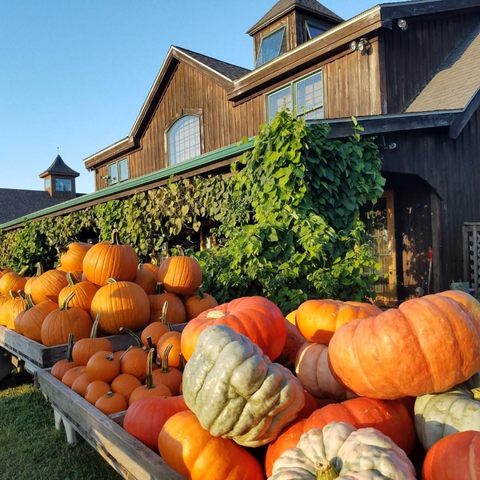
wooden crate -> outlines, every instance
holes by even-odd
[[[160,456],[140,442],[121,427],[124,414],[117,415],[112,418],[105,415],[50,374],[49,370],[38,370],[35,374],[36,386],[40,388],[52,406],[54,411],[56,428],[60,429],[63,422],[67,435],[67,440],[71,443],[76,442],[76,434],[80,434],[120,475],[127,479],[149,480],[153,479],[180,480],[184,478],[169,467]]]
[[[35,341],[29,339],[5,327],[0,325],[0,346],[18,358],[24,361],[27,371],[33,373],[41,369],[45,369],[51,367],[59,360],[66,358],[67,350],[67,344],[48,347]],[[135,344],[133,337],[127,334],[123,334],[104,337],[111,341],[114,351],[125,350],[130,346]],[[186,324],[174,325],[173,329],[181,332]]]

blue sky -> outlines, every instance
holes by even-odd
[[[125,137],[130,130],[171,45],[179,46],[248,68],[253,68],[253,41],[245,32],[273,6],[276,0],[143,0],[139,1],[113,0],[16,0],[2,2],[0,18],[0,188],[43,189],[43,181],[37,176],[50,165],[59,151],[65,162],[82,174],[77,180],[77,191],[87,193],[94,190],[93,177],[83,166],[83,159]],[[322,4],[347,19],[379,3],[372,0],[341,1],[325,0]]]

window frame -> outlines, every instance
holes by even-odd
[[[309,78],[321,73],[322,102],[321,106],[318,106],[313,108],[307,109],[301,112],[296,112],[297,116],[301,117],[311,112],[322,109],[324,113],[325,103],[325,97],[324,78],[323,67],[304,75],[273,90],[266,93],[265,96],[266,121],[269,122],[273,120],[273,118],[269,118],[270,111],[269,104],[269,100],[270,96],[286,88],[290,87],[291,91],[291,97],[292,111],[296,111],[297,107],[297,84]]]
[[[324,33],[329,29],[325,27],[325,26],[321,24],[311,20],[305,20],[305,26],[307,37],[307,41],[309,41],[315,38],[316,38]],[[311,36],[310,27],[309,29],[309,25],[310,23],[312,27],[315,27],[319,29],[323,29],[323,32],[314,37]]]
[[[282,23],[278,27],[267,33],[261,37],[260,44],[256,56],[254,69],[258,68],[266,64],[282,55],[281,49],[285,39],[286,45],[286,51],[288,51],[288,46],[287,23]],[[276,56],[269,60],[259,65],[258,66],[258,62],[260,54],[264,40],[279,32],[281,30],[283,30],[282,40],[280,44],[279,52]],[[282,52],[285,53],[287,52]]]
[[[122,183],[130,179],[128,157],[124,157],[124,158],[112,163],[107,166],[108,170],[108,186],[112,186],[117,184]],[[120,163],[126,162],[127,170],[127,178],[120,179]],[[111,175],[111,169],[116,169],[116,178]],[[113,177],[115,180],[113,181]]]
[[[73,193],[74,191],[74,183],[72,178],[60,177],[54,177],[53,186],[53,191],[59,193]],[[70,182],[70,190],[61,190],[57,189],[57,180],[68,181]]]
[[[178,164],[186,162],[202,154],[204,150],[203,139],[204,138],[203,131],[203,113],[201,109],[182,109],[178,115],[170,122],[165,131],[166,166],[178,165]],[[174,163],[171,162],[171,148],[170,133],[177,123],[186,118],[187,117],[196,117],[198,121],[199,143],[198,141],[199,149],[199,154],[191,157],[185,160],[177,161]]]

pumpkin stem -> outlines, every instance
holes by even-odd
[[[121,246],[122,244],[120,240],[119,232],[115,225],[115,228],[112,230],[112,234],[111,245],[114,245]]]
[[[163,294],[164,292],[164,290],[163,283],[159,282],[156,285],[155,295],[156,294]]]
[[[34,307],[35,305],[32,298],[30,294],[26,294],[26,306],[25,311],[27,311]]]
[[[91,338],[97,338],[97,335],[98,327],[101,315],[102,314],[98,313],[92,326],[90,337]]]
[[[132,350],[133,346],[129,346],[120,357],[119,361],[121,362],[127,353],[131,350]]]
[[[161,372],[166,374],[171,372],[170,371],[168,361],[168,357],[170,352],[173,347],[173,344],[169,343],[165,349],[162,360],[162,368]]]
[[[153,342],[150,335],[149,337],[148,335],[147,339],[148,349],[152,349],[152,347],[155,351],[156,354],[156,347],[153,343]],[[154,353],[154,358],[156,358],[156,356]],[[156,362],[155,362],[156,364],[158,363]]]
[[[75,292],[71,292],[65,299],[62,303],[59,309],[63,311],[68,310],[68,305],[75,295]]]
[[[144,387],[148,390],[154,388],[152,372],[153,372],[153,360],[155,349],[151,348],[148,353],[147,359],[146,370],[147,377],[146,378],[146,387]]]
[[[211,311],[207,313],[206,318],[213,319],[219,319],[227,315],[227,312],[225,312],[218,310],[211,310]]]
[[[158,260],[155,254],[156,253],[153,253],[149,254],[149,255],[151,259],[150,263],[153,265],[158,266]]]
[[[143,344],[143,343],[136,333],[132,331],[132,330],[125,327],[120,327],[120,332],[126,332],[136,340],[137,344],[138,347],[146,349],[145,348],[145,347]]]
[[[197,298],[199,301],[204,299],[206,298],[204,293],[199,286],[196,291],[196,294]]]
[[[44,268],[40,261],[36,265],[37,269],[36,274],[37,277],[41,276],[44,272]]]
[[[72,355],[74,343],[74,337],[73,333],[69,333],[68,341],[67,354],[67,360],[66,358],[67,363],[73,363],[73,359]]]
[[[68,282],[68,286],[72,287],[78,283],[79,283],[76,279],[72,274],[70,271],[66,276]]]
[[[63,254],[67,253],[68,251],[68,247],[63,246],[59,246],[55,248],[57,249],[57,250],[60,255]]]
[[[179,357],[180,355],[180,369],[183,371],[185,369],[186,363],[185,356],[184,358],[183,352],[180,352]]]
[[[112,361],[116,359],[115,358],[113,354],[112,353],[108,353],[105,357],[108,361]]]
[[[17,292],[18,296],[21,300],[25,300],[26,299],[25,292],[24,294],[23,290],[18,290]]]
[[[14,292],[16,291],[10,290],[9,293],[10,298],[13,299],[17,298],[17,294]]]
[[[115,395],[113,391],[112,393],[111,391],[106,394],[107,398],[111,398]]]
[[[479,401],[480,399],[480,388],[476,388],[471,390],[473,395],[474,399],[475,400]]]
[[[178,252],[178,255],[184,257],[185,255],[183,248],[181,245],[177,245],[176,248]]]
[[[30,266],[26,266],[17,274],[20,276],[24,276],[24,274],[28,271],[29,267]]]
[[[171,322],[168,322],[167,324],[167,328],[168,328],[170,332],[173,332],[174,330]]]
[[[167,325],[167,315],[168,305],[168,301],[165,301],[162,308],[162,314],[161,312],[160,322],[164,324],[165,325]]]
[[[109,284],[118,283],[119,281],[119,280],[114,278],[110,278],[107,280],[107,284]]]
[[[339,474],[333,466],[328,460],[324,459],[316,463],[315,468],[316,466],[316,476],[317,480],[332,480],[338,478]]]

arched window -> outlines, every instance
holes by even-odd
[[[168,155],[169,165],[174,165],[192,158],[201,154],[200,122],[200,118],[195,115],[184,115],[175,122],[170,128],[167,133],[168,147]]]

